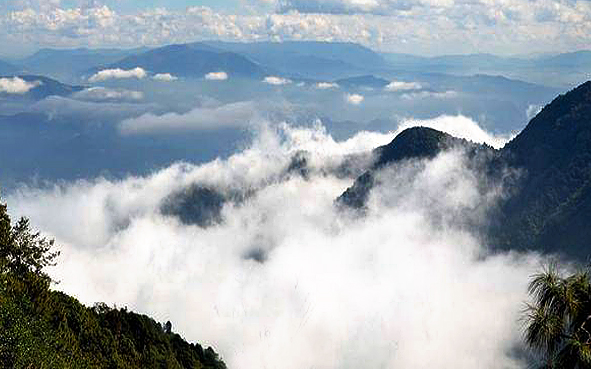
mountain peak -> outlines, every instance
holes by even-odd
[[[406,129],[397,135],[389,144],[380,147],[375,150],[378,155],[374,167],[378,168],[404,159],[433,157],[442,150],[457,144],[465,144],[469,143],[465,140],[454,137],[448,134],[431,128],[419,126]]]
[[[356,209],[361,209],[365,207],[368,196],[371,190],[376,183],[375,173],[386,166],[402,161],[402,160],[432,158],[442,151],[454,147],[460,147],[475,148],[484,146],[475,144],[463,139],[456,138],[448,134],[431,128],[419,126],[406,129],[400,133],[388,144],[375,149],[376,160],[371,168],[361,176],[357,178],[353,185],[346,190],[342,195],[337,198],[337,204],[346,206]]]

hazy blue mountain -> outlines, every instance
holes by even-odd
[[[68,96],[78,91],[81,91],[85,87],[68,85],[47,77],[35,75],[21,75],[17,77],[35,85],[27,92],[23,94],[14,94],[0,93],[3,98],[41,100],[49,96]],[[16,76],[0,76],[0,78],[12,78]]]
[[[202,77],[208,73],[213,72],[224,71],[230,76],[249,78],[260,78],[267,74],[261,66],[243,56],[236,53],[220,50],[201,43],[194,44],[186,44],[170,45],[154,49],[135,55],[130,56],[109,65],[105,68],[118,68],[127,69],[141,67],[152,73],[170,73],[177,76],[190,77]]]
[[[86,48],[70,49],[42,49],[30,56],[19,61],[26,68],[29,73],[41,74],[67,80],[75,79],[79,74],[89,69],[98,65],[108,65],[129,56],[146,51],[148,48],[127,49],[90,49]]]
[[[391,81],[381,78],[377,77],[373,75],[366,75],[360,76],[352,77],[341,79],[335,81],[339,86],[347,88],[368,88],[381,89],[388,85]]]
[[[446,55],[431,57],[425,57],[406,54],[384,53],[384,58],[392,67],[406,70],[427,71],[443,73],[461,74],[465,75],[488,71],[501,70],[508,68],[527,65],[531,62],[526,59],[511,57],[502,57],[489,54]]]
[[[535,59],[536,66],[544,67],[550,67],[573,68],[583,68],[587,70],[591,70],[591,50],[576,51],[578,52],[564,53],[547,57],[543,57]]]
[[[512,79],[499,75],[492,75],[478,74],[471,76],[458,76],[454,77],[438,76],[440,85],[452,89],[457,89],[458,91],[501,96],[511,94],[513,98],[520,98],[524,100],[529,100],[533,99],[540,100],[546,100],[557,94],[560,90],[558,89],[521,81],[521,80]]]
[[[0,75],[6,75],[15,74],[21,71],[21,68],[14,65],[1,60],[0,61]]]
[[[285,74],[307,78],[325,78],[330,79],[353,75],[384,67],[386,64],[382,56],[369,49],[355,43],[341,43],[306,41],[242,43],[235,43],[212,41],[206,44],[219,48],[243,54],[261,64]]]
[[[579,51],[554,55],[542,55],[511,57],[499,56],[488,54],[447,55],[432,57],[424,57],[405,54],[385,53],[384,58],[392,68],[406,71],[439,73],[461,75],[486,74],[499,74],[510,78],[524,80],[540,84],[555,86],[575,86],[588,79],[591,72],[591,51]]]

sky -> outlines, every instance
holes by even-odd
[[[83,47],[113,47],[124,48],[217,39],[232,41],[261,41],[312,40],[356,42],[380,51],[430,55],[463,53],[524,54],[547,52],[564,52],[591,48],[591,1],[587,0],[173,0],[3,0],[0,6],[0,41],[4,46],[2,52],[4,56],[23,55],[44,47],[66,48]]]

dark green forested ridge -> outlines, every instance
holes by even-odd
[[[485,167],[489,174],[496,175],[503,172],[503,168],[518,169],[518,179],[506,184],[509,195],[491,219],[491,224],[483,231],[494,248],[523,250],[530,249],[546,252],[563,254],[585,262],[591,254],[588,244],[591,239],[591,80],[562,95],[557,97],[532,119],[524,130],[501,150],[495,150],[487,146],[474,144],[425,127],[410,128],[400,133],[391,143],[376,150],[377,160],[373,167],[357,179],[354,184],[339,197],[337,202],[354,208],[363,208],[374,181],[376,171],[391,164],[414,158],[429,158],[452,146],[466,147],[468,153],[486,153],[472,158],[490,158],[489,163]]]
[[[535,249],[552,252],[562,252],[585,261],[591,253],[589,246],[591,238],[591,80],[563,95],[558,96],[537,115],[518,136],[504,147],[501,153],[503,158],[509,166],[522,169],[524,173],[517,196],[511,197],[503,207],[498,227],[493,230],[498,242],[508,248]]]
[[[146,316],[134,313],[123,309],[111,308],[102,303],[90,308],[83,305],[74,298],[63,293],[50,290],[51,280],[43,268],[53,265],[58,254],[54,249],[53,241],[47,240],[31,230],[27,219],[22,219],[12,224],[5,205],[0,204],[0,367],[5,368],[195,368],[222,369],[227,368],[211,348],[204,349],[198,344],[190,344],[172,330],[171,323],[161,324]]]
[[[374,150],[374,154],[376,158],[371,168],[358,178],[351,187],[346,190],[342,195],[337,198],[337,203],[343,205],[358,209],[364,207],[368,196],[371,190],[376,183],[375,175],[377,171],[387,166],[404,160],[433,158],[443,150],[455,147],[466,149],[469,154],[473,156],[479,152],[493,152],[492,147],[475,144],[464,139],[460,139],[443,132],[427,127],[413,127],[403,131],[392,140],[389,144],[379,147]]]

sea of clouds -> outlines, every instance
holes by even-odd
[[[172,320],[174,329],[189,339],[215,347],[230,368],[467,368],[520,368],[526,365],[514,354],[521,346],[521,317],[529,277],[543,262],[537,254],[490,253],[477,232],[465,225],[485,222],[488,212],[505,192],[499,185],[482,186],[481,175],[471,167],[460,150],[447,151],[430,160],[407,161],[385,169],[380,173],[381,185],[372,191],[365,216],[335,206],[335,200],[355,179],[334,170],[342,162],[391,141],[395,134],[361,132],[346,141],[336,142],[320,125],[310,128],[260,124],[252,144],[227,159],[196,165],[181,162],[147,176],[113,180],[100,178],[39,188],[23,187],[6,198],[13,215],[28,215],[34,226],[55,239],[63,252],[51,275],[62,282],[55,286],[89,304],[102,301],[149,314],[160,321]],[[162,214],[161,205],[168,196],[195,184],[224,191],[249,193],[243,201],[225,203],[220,224],[205,228],[181,223],[176,217]],[[307,152],[308,176],[286,172],[296,153]],[[498,138],[470,126],[477,139],[498,146]],[[425,122],[442,130],[453,123],[454,116]],[[248,256],[255,252],[266,256],[257,261]],[[462,120],[463,128],[477,123]]]

